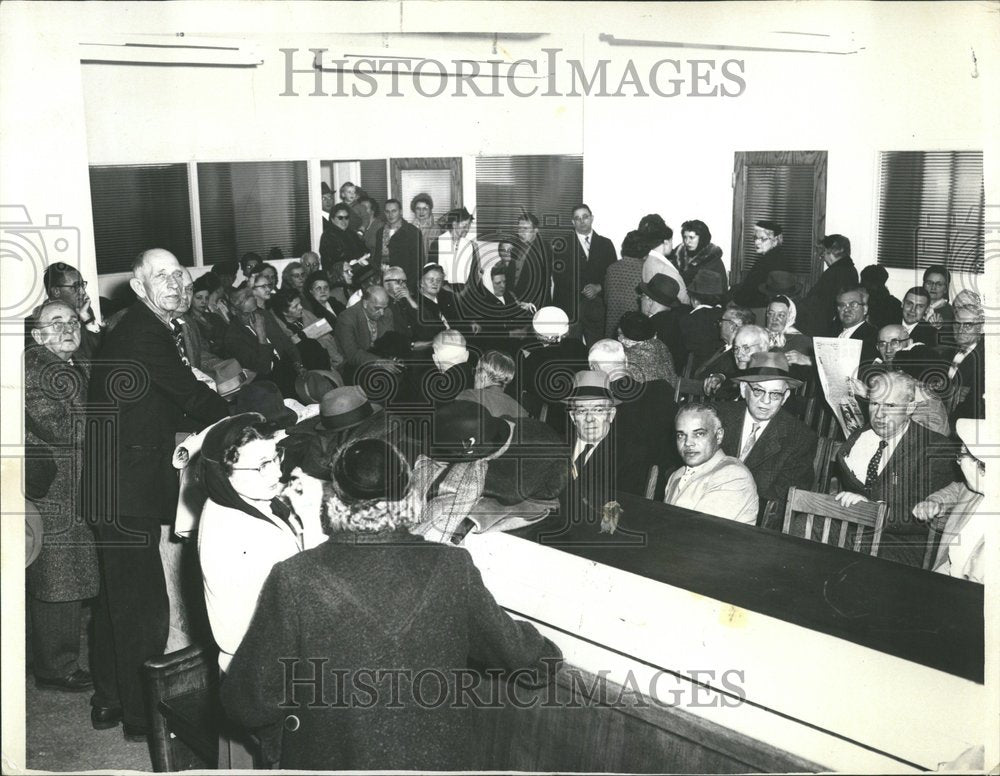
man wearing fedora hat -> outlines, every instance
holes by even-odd
[[[640,296],[640,308],[643,314],[648,316],[657,336],[669,349],[676,369],[682,371],[686,365],[687,351],[681,336],[680,319],[692,310],[689,306],[681,304],[678,299],[679,285],[675,279],[664,274],[658,274],[651,277],[648,282],[641,282],[635,290]]]
[[[415,282],[424,263],[423,242],[420,230],[403,219],[402,205],[398,199],[388,199],[384,206],[385,224],[376,234],[373,256],[384,265],[400,267],[406,272],[405,277],[415,279],[411,292],[416,293]]]
[[[678,452],[684,464],[670,475],[665,490],[664,503],[751,525],[755,524],[758,514],[758,499],[755,482],[749,469],[737,458],[726,454],[722,447],[725,432],[716,408],[708,404],[687,403],[679,409],[675,418],[675,436]]]
[[[759,525],[780,530],[788,487],[810,489],[813,481],[813,464],[818,440],[815,432],[783,408],[793,390],[802,385],[801,381],[790,376],[788,362],[782,352],[753,353],[746,371],[733,377],[739,384],[743,401],[721,403],[716,407],[724,430],[723,451],[743,462],[753,475],[759,497]],[[774,512],[764,515],[767,500],[777,502]]]
[[[835,336],[837,332],[837,317],[836,298],[840,289],[857,284],[859,280],[858,272],[851,256],[851,246],[849,238],[838,234],[824,236],[816,250],[824,268],[819,278],[798,304],[798,327],[804,333],[811,336]]]
[[[783,247],[783,226],[774,220],[758,220],[754,227],[754,246],[758,256],[752,268],[744,274],[741,280],[731,288],[731,298],[740,305],[750,308],[759,308],[765,306],[770,294],[763,292],[760,287],[766,284],[769,275],[775,271],[791,272],[791,263]]]
[[[718,332],[723,312],[720,304],[727,291],[720,276],[712,271],[700,270],[687,288],[693,308],[678,319],[681,344],[689,356],[693,357],[693,364],[698,365],[709,359],[715,351],[718,340]],[[677,362],[676,366],[683,371],[686,363],[686,357],[684,362]]]

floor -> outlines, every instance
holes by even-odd
[[[77,773],[89,770],[112,770],[152,771],[151,760],[147,744],[126,742],[120,725],[109,730],[95,731],[90,724],[90,692],[68,693],[37,689],[30,671],[26,671],[26,745],[27,767],[36,770]],[[87,666],[85,629],[89,618],[89,610],[85,609],[81,641],[84,650],[79,664]]]

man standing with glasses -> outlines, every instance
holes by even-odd
[[[879,355],[875,344],[877,337],[877,329],[867,321],[867,291],[859,283],[841,289],[836,298],[836,308],[841,330],[837,335],[838,338],[850,338],[862,341],[861,363],[868,363],[872,361]]]
[[[108,333],[91,373],[89,401],[94,416],[89,422],[83,481],[83,513],[94,525],[102,561],[102,606],[109,619],[97,615],[96,628],[109,621],[117,676],[118,697],[92,706],[92,723],[98,730],[123,722],[126,739],[143,741],[149,732],[140,674],[144,661],[163,653],[168,633],[169,605],[159,547],[161,524],[174,520],[179,482],[171,463],[177,431],[196,431],[228,415],[229,404],[206,384],[198,381],[183,360],[174,336],[171,320],[184,303],[185,272],[175,257],[166,250],[154,249],[140,254],[133,264],[131,287],[138,297],[116,328]]]
[[[744,373],[732,378],[739,383],[743,401],[718,404],[717,409],[724,430],[723,451],[743,462],[753,475],[759,497],[759,525],[780,530],[783,519],[788,488],[792,486],[811,490],[813,483],[813,462],[818,442],[816,433],[803,422],[782,408],[794,390],[803,384],[790,376],[788,363],[783,353],[762,352],[753,354]],[[777,505],[771,513],[764,514],[767,500],[773,500]]]

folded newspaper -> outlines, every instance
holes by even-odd
[[[303,329],[303,334],[311,339],[315,339],[323,335],[331,332],[332,328],[329,322],[325,318],[321,318],[306,326]]]
[[[865,421],[852,387],[852,381],[857,377],[862,347],[862,341],[849,338],[832,338],[816,337],[813,341],[816,364],[826,399],[846,438],[855,430],[863,426]]]

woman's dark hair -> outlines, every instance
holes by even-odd
[[[253,425],[249,425],[242,430],[234,439],[230,445],[224,449],[221,459],[221,464],[227,476],[231,476],[234,470],[234,466],[239,460],[239,452],[242,447],[251,441],[263,439],[266,437]]]
[[[685,231],[695,232],[699,238],[698,249],[700,250],[706,247],[711,242],[711,233],[708,227],[703,221],[695,219],[683,222],[681,228],[682,236]]]
[[[311,298],[313,286],[321,280],[330,284],[330,280],[326,273],[320,269],[307,275],[303,289]]]
[[[78,270],[70,265],[62,262],[57,262],[48,266],[43,273],[43,285],[47,296],[51,298],[53,294],[53,289],[58,286],[64,284],[70,273],[75,273],[80,274]]]
[[[224,260],[213,263],[211,270],[211,273],[218,276],[233,277],[233,278],[237,275],[238,266],[237,262],[230,260]]]
[[[410,205],[411,212],[415,212],[416,206],[421,203],[427,204],[430,210],[433,211],[434,205],[432,197],[427,192],[421,192],[412,198]]]
[[[345,203],[341,202],[336,205],[332,208],[330,217],[332,218],[336,216],[338,212],[345,212],[349,218],[351,214],[351,210],[350,206]]]
[[[640,221],[637,230],[645,236],[654,240],[653,246],[657,245],[673,238],[673,230],[668,226],[660,215],[654,213],[644,216]]]
[[[255,252],[246,252],[241,258],[239,263],[241,269],[246,276],[248,274],[247,270],[249,265],[253,263],[260,265],[264,264],[263,258]]]
[[[924,272],[922,280],[925,283],[930,274],[941,274],[945,279],[946,284],[950,287],[951,277],[950,271],[943,265],[938,264],[928,267]]]
[[[203,291],[211,293],[221,288],[221,281],[218,276],[211,272],[207,272],[195,279],[193,286],[193,293],[196,294]]]
[[[351,284],[348,283],[344,274],[344,269],[350,264],[345,261],[338,261],[333,264],[330,271],[328,281],[332,287],[338,287],[349,288]]]
[[[288,310],[295,299],[301,299],[301,292],[291,289],[281,289],[273,294],[266,302],[265,306],[279,316],[283,317]]]

